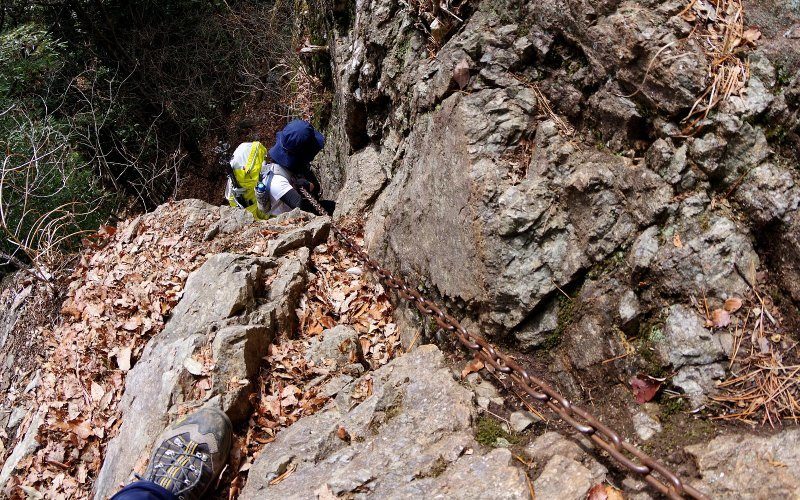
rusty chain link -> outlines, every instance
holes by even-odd
[[[679,499],[688,497],[705,500],[709,497],[687,484],[663,464],[623,439],[618,433],[608,427],[587,411],[572,404],[547,383],[529,373],[511,357],[499,351],[482,337],[469,333],[456,319],[445,312],[432,301],[424,297],[401,277],[395,277],[367,254],[362,247],[332,222],[332,230],[343,246],[353,253],[371,270],[376,273],[382,283],[397,292],[400,297],[413,304],[423,314],[432,317],[439,327],[455,335],[461,344],[471,350],[486,364],[490,365],[496,370],[509,376],[513,384],[533,398],[544,404],[582,434],[588,437],[599,447],[632,472],[642,477],[645,481],[670,498]],[[325,208],[304,189],[300,187],[300,192],[312,205],[319,214],[326,214]]]

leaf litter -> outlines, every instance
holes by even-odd
[[[683,121],[688,123],[684,132],[691,133],[696,132],[701,123],[715,107],[735,95],[742,95],[746,88],[750,73],[750,68],[747,53],[750,48],[754,47],[761,34],[757,28],[745,28],[744,19],[744,6],[742,0],[690,0],[680,15],[685,21],[695,24],[690,36],[696,39],[710,60],[708,75],[708,84],[703,94],[699,96]]]
[[[652,400],[659,390],[662,384],[662,380],[640,374],[631,378],[630,383],[634,397],[637,403],[643,404]]]
[[[222,490],[217,492],[218,498],[236,499],[245,483],[249,468],[265,444],[272,442],[280,430],[291,425],[299,419],[315,413],[324,407],[335,394],[323,391],[327,382],[343,375],[339,371],[331,371],[328,366],[317,366],[305,358],[310,340],[335,325],[349,325],[359,333],[359,342],[367,363],[372,370],[384,365],[401,353],[399,332],[393,318],[393,308],[383,287],[364,273],[348,252],[332,239],[328,244],[318,246],[312,254],[314,274],[297,308],[298,327],[296,332],[280,332],[271,345],[256,384],[257,389],[251,400],[255,409],[244,430],[236,433],[228,472],[221,482]],[[358,381],[351,394],[351,400],[358,403],[370,396],[373,390],[371,374],[367,373]],[[348,441],[351,435],[341,427],[336,433],[340,440]],[[359,226],[358,221],[353,221],[350,226]]]
[[[759,292],[754,273],[746,280],[752,289],[744,298],[734,297],[728,298],[721,306],[708,313],[706,326],[719,330],[718,335],[727,334],[731,340],[726,350],[729,354],[729,377],[718,385],[718,393],[711,398],[721,410],[713,419],[736,420],[752,425],[759,424],[780,427],[784,421],[800,423],[800,360],[797,353],[798,342],[792,340],[789,316],[782,311],[769,295]]]
[[[121,423],[118,407],[128,370],[137,362],[147,341],[163,329],[173,308],[180,300],[187,277],[212,255],[223,251],[262,256],[273,232],[247,234],[243,231],[219,234],[213,229],[220,220],[219,211],[195,212],[190,204],[170,203],[149,214],[121,223],[117,230],[103,230],[87,244],[72,272],[61,284],[67,292],[56,321],[42,321],[37,317],[28,324],[39,325],[28,336],[39,338],[34,359],[39,369],[38,381],[27,391],[8,392],[4,397],[11,404],[36,408],[44,417],[35,439],[39,444],[36,452],[21,461],[1,495],[10,498],[40,497],[56,499],[87,499],[101,466],[107,442],[115,436]],[[340,318],[357,323],[370,342],[371,362],[380,365],[397,352],[396,326],[388,319],[392,311],[383,293],[377,294],[357,277],[350,274],[340,289],[357,293],[345,309],[343,304],[334,312],[327,306],[308,312],[303,320],[312,326]],[[304,366],[292,343],[271,347],[269,361],[276,366],[276,376],[260,379],[264,393],[277,384],[286,396],[277,402],[266,398],[258,408],[277,411],[278,420],[262,428],[274,430],[323,405],[324,400],[311,394],[307,399],[296,382],[297,392],[290,388],[291,380],[302,380],[314,368]],[[211,389],[206,360],[195,360],[186,368],[196,376],[198,391]],[[324,255],[330,262],[326,287],[339,278],[339,257],[334,250]],[[327,304],[315,294],[322,293],[319,282],[307,294],[307,308]],[[17,436],[24,435],[33,421],[34,409],[22,422]],[[5,460],[15,444],[13,440],[2,453]],[[324,269],[323,257],[315,254],[315,263]]]

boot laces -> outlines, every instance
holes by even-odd
[[[169,460],[160,461],[154,465],[152,481],[169,489],[176,493],[184,492],[197,484],[201,476],[204,466],[209,460],[209,455],[201,451],[189,452],[191,443],[184,442],[179,436],[168,442],[169,448],[164,451],[163,456]]]

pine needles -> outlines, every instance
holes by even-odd
[[[710,60],[709,73],[709,83],[704,92],[698,97],[687,116],[682,121],[687,122],[686,131],[695,130],[700,122],[705,119],[714,108],[734,95],[740,95],[745,88],[750,75],[749,62],[745,53],[748,46],[753,46],[761,33],[755,29],[745,29],[744,20],[744,8],[741,0],[692,0],[680,15],[685,20],[696,24],[691,36],[699,40],[703,49]]]

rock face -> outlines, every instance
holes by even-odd
[[[719,437],[705,444],[688,447],[687,451],[696,459],[703,480],[695,485],[715,498],[726,499],[753,498],[797,498],[800,494],[800,478],[797,473],[800,463],[800,430],[790,429],[769,437],[764,437],[733,435]]]
[[[502,448],[484,454],[473,438],[472,422],[476,415],[472,392],[455,382],[441,352],[431,344],[418,348],[370,374],[373,393],[362,401],[355,399],[354,391],[366,378],[355,380],[343,389],[328,408],[312,416],[305,417],[280,433],[274,442],[266,445],[250,470],[241,499],[279,498],[310,498],[331,496],[353,496],[359,498],[521,498],[529,493],[523,470],[512,466],[512,453]],[[290,468],[294,471],[275,485],[269,482]]]
[[[659,372],[672,365],[680,372],[669,382],[697,403],[709,396],[715,379],[727,375],[718,350],[677,367],[673,355],[662,349],[656,366],[629,352],[632,340],[644,340],[644,331],[699,295],[717,303],[749,293],[751,288],[738,270],[757,269],[800,302],[800,190],[785,141],[797,143],[800,84],[798,58],[779,55],[798,16],[787,3],[775,2],[771,9],[749,4],[763,36],[755,45],[741,48],[752,69],[746,88],[690,126],[686,118],[708,86],[709,57],[684,1],[602,2],[488,0],[472,2],[454,17],[385,0],[356,3],[349,22],[334,26],[329,34],[335,97],[329,141],[321,167],[330,192],[340,192],[340,213],[366,212],[365,240],[371,254],[393,271],[418,279],[487,336],[513,339],[523,351],[550,349],[556,356],[551,366],[575,396],[586,397],[580,377],[614,379],[624,370],[626,379],[646,366]],[[618,356],[621,361],[604,367],[602,362]],[[576,299],[561,304],[563,293]]]
[[[540,476],[533,482],[536,498],[547,499],[571,499],[578,500],[586,498],[588,491],[595,485],[605,481],[607,469],[586,453],[586,449],[574,441],[570,440],[555,432],[547,432],[539,437],[526,448],[526,454],[538,465],[543,467]]]
[[[672,383],[683,390],[694,404],[698,406],[706,401],[704,396],[713,392],[715,380],[724,376],[724,369],[718,362],[726,357],[718,335],[715,335],[705,327],[704,320],[696,312],[682,305],[676,305],[669,309],[663,332],[665,340],[656,343],[656,352],[677,371]]]
[[[171,420],[200,406],[209,405],[222,408],[235,424],[244,420],[250,415],[249,396],[253,390],[252,381],[257,374],[272,338],[279,330],[292,331],[297,320],[295,310],[305,285],[311,247],[327,236],[327,221],[320,218],[282,233],[268,243],[268,257],[258,258],[228,253],[213,255],[188,278],[182,298],[165,328],[148,343],[140,359],[128,374],[124,394],[119,406],[123,422],[118,434],[108,445],[105,461],[95,485],[95,498],[106,498],[112,494],[146,463],[153,442]]]

